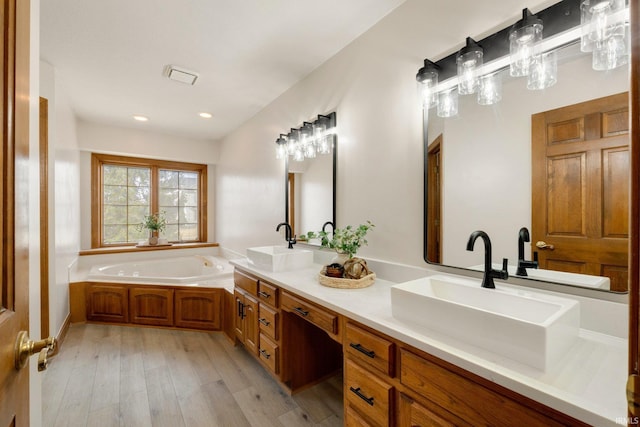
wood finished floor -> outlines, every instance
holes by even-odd
[[[71,326],[60,352],[51,362],[43,377],[43,426],[165,426],[169,427],[190,426],[253,426],[257,427],[322,426],[343,426],[342,378],[337,376],[293,396],[287,395],[254,358],[240,347],[234,347],[222,333],[210,333],[87,324],[76,324]]]

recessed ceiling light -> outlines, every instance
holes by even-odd
[[[207,119],[212,118],[212,114],[210,113],[204,112],[200,112],[199,115],[200,117],[205,118]]]
[[[149,120],[149,118],[145,116],[139,115],[134,115],[133,118],[134,120],[142,122],[145,122]]]

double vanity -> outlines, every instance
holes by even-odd
[[[579,299],[543,291],[533,291],[497,281],[496,289],[483,289],[478,279],[375,261],[368,261],[379,277],[371,287],[355,290],[327,288],[317,282],[327,252],[303,249],[282,250],[278,246],[248,249],[248,258],[235,260],[235,338],[257,357],[284,388],[294,392],[343,369],[345,416],[345,425],[599,425],[616,425],[616,420],[626,417],[625,387],[627,360],[627,343],[624,339],[585,329]]]

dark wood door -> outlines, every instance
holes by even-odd
[[[626,92],[537,114],[532,117],[532,251],[538,251],[540,268],[609,277],[611,281],[610,289],[614,291],[628,291],[629,183],[629,100]],[[537,242],[544,242],[547,247],[536,247]]]
[[[29,372],[28,365],[18,370],[15,366],[14,344],[20,331],[29,331],[29,301],[28,276],[29,264],[28,236],[29,230],[29,74],[29,29],[30,5],[29,1],[4,0],[0,9],[0,20],[4,28],[0,35],[0,49],[2,49],[0,73],[0,109],[2,116],[0,123],[0,134],[2,138],[2,150],[0,154],[0,171],[2,175],[0,210],[0,270],[2,274],[0,282],[0,358],[0,426],[29,426]]]

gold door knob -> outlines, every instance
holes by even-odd
[[[536,247],[542,250],[554,250],[554,248],[555,248],[553,244],[547,244],[547,243],[543,241],[539,241],[536,243]]]
[[[16,370],[22,369],[26,364],[29,357],[39,352],[38,363],[38,372],[42,371],[46,369],[48,365],[48,359],[54,356],[57,350],[57,340],[53,337],[49,337],[43,340],[34,341],[29,338],[27,331],[20,331],[15,344],[15,366]]]

